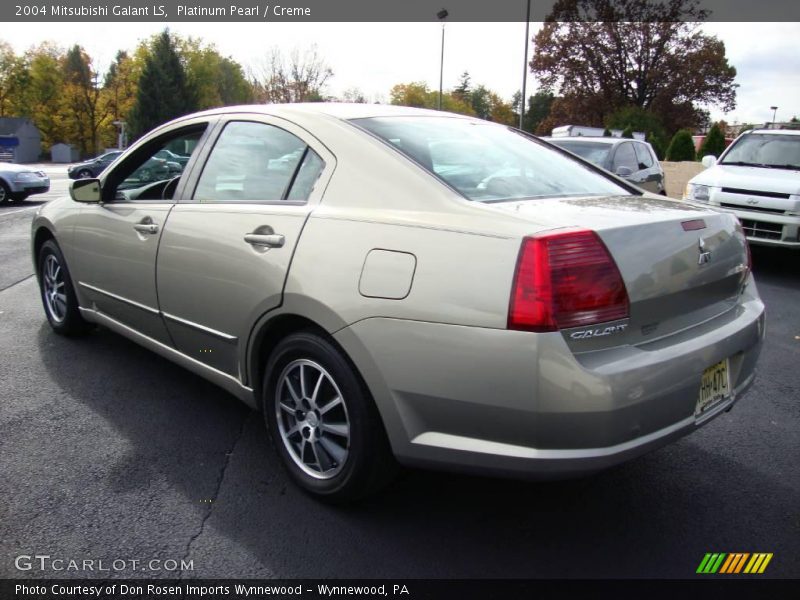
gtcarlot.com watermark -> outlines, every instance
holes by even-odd
[[[34,554],[32,555],[20,555],[15,558],[14,564],[16,569],[20,571],[47,572],[96,572],[100,573],[121,572],[173,572],[194,571],[193,560],[159,559],[86,558],[78,559],[62,557],[56,557],[44,554]]]

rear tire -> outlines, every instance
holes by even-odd
[[[39,278],[40,294],[48,321],[55,332],[62,335],[73,336],[85,334],[92,329],[92,325],[84,319],[80,313],[70,274],[63,256],[59,247],[54,240],[47,240],[41,247],[37,260],[39,271]]]
[[[302,331],[288,336],[277,345],[268,362],[262,388],[262,405],[267,426],[276,450],[290,476],[302,489],[320,499],[335,503],[354,501],[378,490],[387,484],[394,476],[397,466],[391,451],[382,422],[371,396],[350,362],[332,342],[312,331]]]

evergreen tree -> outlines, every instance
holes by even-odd
[[[607,128],[605,128],[603,133],[603,137],[612,137],[612,132]]]
[[[633,131],[631,126],[627,125],[624,129],[621,135],[622,138],[633,139]]]
[[[185,69],[175,41],[167,29],[156,36],[146,58],[139,82],[135,103],[129,116],[131,135],[137,138],[159,124],[197,110],[196,94],[187,80]]]
[[[711,128],[704,140],[700,148],[699,155],[701,158],[707,155],[712,155],[718,158],[725,149],[725,139],[722,131],[718,124],[714,124]]]
[[[677,132],[673,137],[667,150],[666,157],[667,161],[694,161],[696,158],[694,144],[690,130],[682,129]]]

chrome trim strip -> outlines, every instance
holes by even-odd
[[[82,287],[135,307],[156,315],[161,315],[160,311],[148,306],[123,297],[83,282],[79,280],[78,284]]]
[[[416,436],[410,443],[445,449],[492,455],[526,459],[559,460],[569,459],[573,460],[599,458],[612,456],[632,450],[695,425],[695,417],[691,416],[662,429],[629,441],[608,447],[579,449],[539,449],[475,438],[471,438],[440,432],[429,431]]]
[[[223,340],[232,342],[238,340],[237,336],[233,336],[196,323],[186,320],[162,311],[162,315],[166,318],[173,321],[202,331],[223,339]]]
[[[97,310],[80,307],[81,314],[88,320],[105,326],[119,334],[170,360],[219,386],[235,396],[252,408],[256,408],[257,404],[253,389],[242,384],[239,380],[232,376],[207,365],[131,328],[107,315]]]

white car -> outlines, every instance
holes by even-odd
[[[800,249],[800,131],[762,129],[743,132],[718,159],[708,155],[702,160],[707,169],[690,180],[684,194],[684,199],[705,203],[733,213],[740,219],[747,238],[751,243]]]

